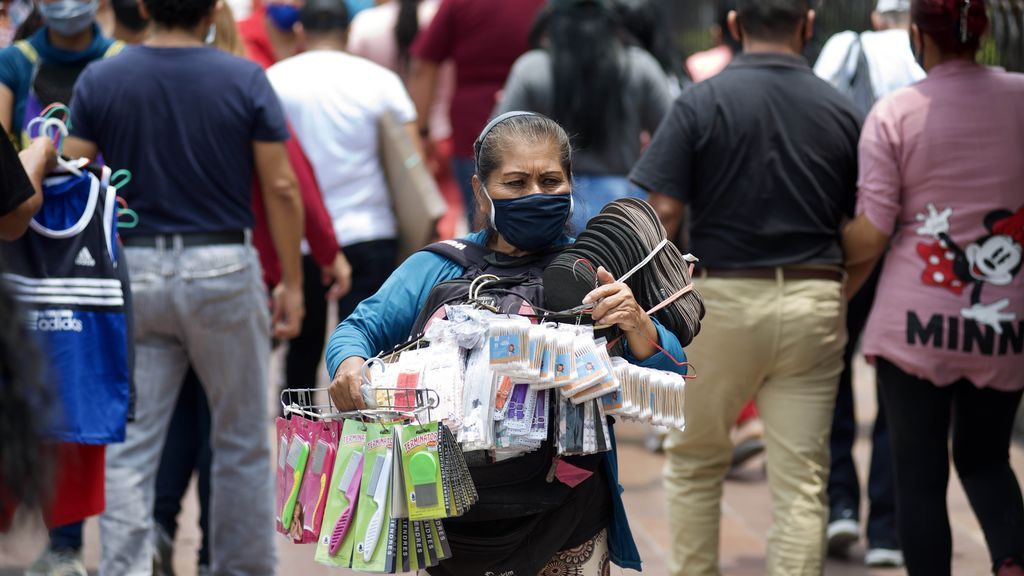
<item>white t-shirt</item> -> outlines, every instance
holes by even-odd
[[[880,99],[893,92],[923,79],[926,75],[915,59],[911,49],[909,35],[906,30],[897,29],[875,32],[871,31],[860,34],[850,31],[837,34],[830,39],[823,48],[814,68],[815,73],[820,77],[830,81],[834,78],[840,78],[848,83],[856,71],[861,48],[864,51],[876,99]],[[853,45],[860,38],[860,49]]]
[[[386,112],[393,112],[400,123],[416,121],[415,108],[398,75],[367,60],[338,51],[309,51],[284,60],[271,67],[267,73],[272,85],[280,97],[285,113],[313,168],[340,244],[346,246],[362,242],[395,238],[397,234],[396,223],[379,155],[378,119]]]

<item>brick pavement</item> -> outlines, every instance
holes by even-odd
[[[669,546],[666,511],[661,480],[662,456],[649,453],[643,447],[644,428],[630,425],[620,427],[621,473],[628,514],[645,563],[645,573],[659,576],[667,573],[666,559]],[[749,576],[765,574],[765,536],[770,525],[769,497],[761,463],[755,461],[726,485],[723,506],[722,535],[722,573],[728,576]],[[958,576],[982,576],[988,573],[988,560],[983,537],[954,474],[950,487],[950,506],[954,536],[954,573]],[[16,575],[23,573],[15,567],[29,565],[43,545],[43,535],[36,530],[17,539],[0,538],[0,576]],[[175,561],[176,572],[181,576],[194,575],[195,551],[198,543],[195,491],[190,491],[183,514]],[[349,573],[318,566],[313,561],[311,547],[291,545],[280,539],[278,549],[281,575],[299,574],[313,576]],[[827,576],[904,576],[903,570],[868,570],[862,565],[863,547],[856,547],[850,562],[829,561],[826,571]],[[857,392],[862,429],[866,430],[874,411],[871,374],[861,363],[858,367]],[[90,569],[95,569],[98,558],[98,532],[95,520],[87,524],[85,560]],[[1019,446],[1014,448],[1012,458],[1019,477],[1024,472],[1024,453]],[[866,466],[869,447],[862,441],[855,447],[862,471]]]

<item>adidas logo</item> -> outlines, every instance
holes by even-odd
[[[77,256],[74,262],[76,266],[91,267],[96,267],[96,262],[87,247],[83,247]]]

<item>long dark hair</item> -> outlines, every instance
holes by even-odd
[[[44,22],[41,13],[33,2],[33,9],[25,20],[20,24],[15,33],[13,40],[16,41],[27,39],[44,26]]]
[[[0,444],[0,532],[4,531],[3,520],[9,518],[13,508],[20,506],[32,510],[41,510],[47,505],[52,494],[53,453],[42,445],[42,432],[47,422],[41,418],[53,401],[52,392],[44,385],[40,369],[40,357],[27,333],[20,310],[4,285],[0,282],[0,436],[3,440]]]
[[[410,48],[419,31],[418,7],[421,0],[398,0],[400,7],[394,32],[398,50],[398,65],[400,70],[407,70],[410,60]]]
[[[624,31],[634,40],[635,44],[649,53],[656,59],[666,74],[680,76],[683,70],[683,58],[673,45],[670,21],[661,6],[652,0],[617,0],[614,5]]]
[[[569,0],[556,4],[550,14],[547,28],[554,82],[553,117],[575,138],[580,148],[598,148],[606,144],[608,136],[607,128],[621,113],[623,100],[621,79],[623,75],[621,59],[622,48],[617,21],[612,10],[598,2],[582,0]]]

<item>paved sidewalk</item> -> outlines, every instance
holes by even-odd
[[[645,573],[656,576],[667,574],[666,561],[669,547],[666,512],[661,476],[663,457],[646,451],[642,445],[647,428],[634,425],[620,426],[621,472],[628,514],[645,563]],[[768,491],[761,462],[752,462],[738,478],[727,483],[723,505],[722,536],[722,573],[728,576],[752,576],[765,574],[765,539],[770,523]],[[950,484],[950,507],[954,537],[954,573],[958,576],[983,576],[989,573],[989,563],[982,533],[967,504],[955,474]],[[19,568],[30,564],[44,544],[45,535],[37,531],[14,539],[0,537],[0,576],[23,574]],[[196,498],[193,489],[189,494],[181,523],[175,566],[178,576],[190,576],[195,573],[194,562],[198,540]],[[277,541],[281,575],[308,575],[349,574],[349,572],[325,568],[312,562],[312,547],[288,544],[283,538]],[[830,561],[826,570],[828,576],[904,576],[903,570],[868,570],[862,565],[863,547],[856,547],[849,562]],[[858,366],[857,390],[858,406],[862,430],[867,430],[874,412],[873,376],[861,362]],[[92,571],[97,565],[99,550],[96,521],[87,523],[85,561]],[[1012,457],[1019,478],[1024,472],[1024,451],[1015,446]],[[869,448],[862,440],[856,448],[861,470],[866,468]],[[613,574],[625,573],[615,568]]]

